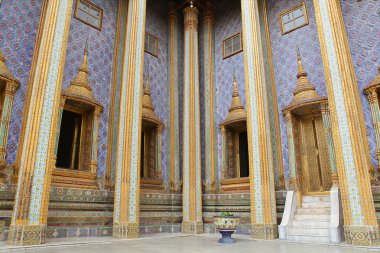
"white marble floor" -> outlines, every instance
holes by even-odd
[[[125,240],[105,239],[98,241],[94,241],[94,239],[65,241],[64,245],[58,242],[50,243],[43,246],[15,248],[10,248],[3,245],[0,248],[1,253],[5,252],[14,253],[24,252],[29,253],[67,253],[71,252],[80,253],[117,253],[121,252],[134,253],[251,253],[312,253],[363,253],[380,252],[380,248],[357,248],[346,245],[325,245],[309,244],[291,243],[278,240],[270,241],[255,241],[247,237],[237,237],[237,243],[228,245],[217,243],[217,237],[210,235],[203,235],[199,236],[189,236],[161,237],[145,238],[137,240]]]

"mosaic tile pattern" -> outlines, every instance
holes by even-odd
[[[301,53],[303,62],[305,69],[308,73],[308,77],[311,83],[315,85],[318,93],[322,95],[326,95],[325,81],[324,77],[322,60],[314,11],[313,0],[307,0],[305,1],[309,19],[309,25],[303,27],[287,34],[283,35],[281,33],[278,17],[280,13],[302,2],[299,0],[267,0],[267,10],[270,33],[274,68],[280,117],[280,123],[282,142],[283,162],[285,175],[289,177],[289,166],[288,143],[286,131],[286,124],[285,119],[281,112],[283,108],[290,102],[293,96],[293,92],[296,85],[297,65],[296,47],[299,46]]]
[[[167,158],[169,146],[167,142],[167,127],[169,124],[169,92],[167,88],[168,78],[168,35],[167,4],[160,1],[149,0],[147,1],[146,20],[146,32],[154,36],[158,39],[158,57],[152,56],[151,54],[145,53],[145,72],[146,72],[149,64],[150,83],[151,93],[151,99],[157,115],[165,125],[162,134],[162,176],[164,181],[168,181],[167,175],[168,175],[166,167],[167,165]]]
[[[66,60],[64,71],[63,84],[63,88],[66,88],[76,75],[83,58],[83,50],[87,39],[88,41],[89,50],[88,61],[89,75],[90,83],[96,98],[104,107],[100,117],[99,126],[98,159],[98,175],[102,176],[106,169],[107,145],[109,113],[110,91],[112,79],[113,58],[116,30],[118,0],[92,0],[92,2],[102,8],[104,12],[102,31],[100,31],[85,24],[72,16],[70,27]]]
[[[371,115],[370,106],[367,97],[362,91],[365,86],[377,75],[377,69],[380,64],[380,23],[379,16],[380,8],[378,0],[368,0],[359,2],[355,0],[345,0],[341,2],[342,11],[349,40],[352,57],[362,104],[364,114],[368,140],[371,153],[371,159],[373,164],[377,164],[375,135]]]
[[[33,55],[34,46],[39,24],[42,2],[42,0],[3,0],[0,9],[0,47],[2,51],[7,59],[6,63],[8,68],[21,83],[15,95],[10,122],[7,151],[7,163],[11,164],[15,161],[20,133],[23,110]]]
[[[242,27],[241,10],[240,1],[233,1],[223,0],[216,6],[215,33],[215,67],[216,75],[215,73],[216,82],[217,124],[219,124],[228,116],[228,110],[232,100],[233,82],[233,73],[235,72],[237,80],[237,84],[244,107],[245,105],[245,86],[244,63],[244,56],[242,52],[223,60],[223,48],[222,44],[224,39],[241,31]],[[222,138],[219,126],[218,129],[218,166],[219,178],[221,177],[222,163]]]

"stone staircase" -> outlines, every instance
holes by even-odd
[[[330,235],[329,228],[331,216],[331,208],[330,195],[324,196],[303,196],[302,203],[302,207],[300,208],[297,207],[293,216],[290,223],[286,229],[286,239],[290,241],[305,242],[330,243]]]

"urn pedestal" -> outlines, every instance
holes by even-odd
[[[239,217],[229,216],[215,216],[214,219],[214,224],[222,236],[222,238],[220,238],[218,242],[221,243],[235,243],[235,241],[231,236],[236,230],[240,223],[240,219]]]

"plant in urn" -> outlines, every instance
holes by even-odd
[[[214,224],[215,226],[221,234],[223,238],[220,238],[218,242],[221,243],[235,243],[235,241],[231,236],[236,230],[239,225],[240,221],[240,218],[235,216],[232,214],[228,212],[222,212],[220,216],[214,216]]]

